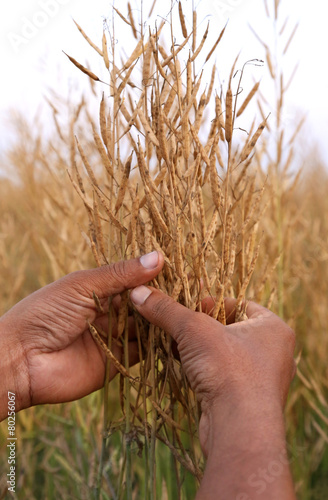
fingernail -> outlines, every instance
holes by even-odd
[[[149,296],[152,293],[150,289],[144,286],[139,286],[131,291],[130,297],[133,303],[138,306],[143,305],[146,300]]]
[[[154,269],[157,267],[159,258],[158,257],[158,253],[157,251],[153,251],[153,252],[147,254],[140,257],[140,262],[144,268],[149,269]]]

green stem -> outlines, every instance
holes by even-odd
[[[144,457],[144,493],[143,497],[145,500],[149,500],[149,438],[148,433],[147,410],[146,378],[146,374],[145,365],[146,361],[143,357],[142,343],[141,339],[139,323],[137,318],[137,314],[135,311],[134,315],[134,319],[137,337],[140,363],[140,378],[142,386],[141,388],[142,394],[144,413],[144,430],[145,434]]]
[[[95,491],[95,500],[99,500],[100,498],[102,479],[107,447],[108,434],[109,420],[109,383],[110,365],[110,361],[107,357],[105,372],[105,379],[103,393],[104,402],[103,405],[103,434],[101,451],[100,460],[96,484]],[[108,302],[109,302],[108,319],[108,340],[107,344],[109,349],[111,349],[112,339],[112,311],[111,304],[113,298],[109,297]]]
[[[151,429],[150,452],[150,500],[156,500],[156,433],[157,415],[157,411],[152,404],[151,414],[152,418],[151,423]],[[151,376],[152,398],[156,402],[156,389],[155,366],[155,353],[154,330],[154,326],[150,325],[149,333],[150,337],[151,359]]]
[[[125,387],[125,419],[126,417],[125,426],[125,442],[126,464],[126,472],[125,476],[126,488],[126,500],[132,500],[132,470],[131,451],[130,428],[130,382],[128,377],[125,377],[124,383]],[[125,328],[124,347],[125,367],[128,372],[129,370],[129,341],[128,334],[129,336],[128,325],[128,316],[126,319]]]

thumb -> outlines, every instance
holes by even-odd
[[[131,291],[130,298],[138,311],[151,323],[161,328],[171,335],[174,340],[179,344],[182,338],[186,341],[191,340],[196,333],[195,325],[196,321],[196,315],[200,316],[201,313],[197,313],[190,310],[175,301],[170,297],[155,288],[143,286],[140,286]]]
[[[70,291],[72,285],[80,290],[83,294],[89,296],[93,290],[100,299],[105,298],[111,295],[120,293],[127,289],[132,288],[149,281],[158,275],[164,264],[164,258],[161,253],[154,251],[139,258],[118,262],[108,266],[103,266],[96,269],[75,272],[63,278],[64,283],[60,286],[66,285]]]

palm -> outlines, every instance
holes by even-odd
[[[73,273],[39,290],[19,303],[2,318],[2,323],[8,335],[10,345],[14,346],[18,358],[24,358],[24,366],[20,367],[21,387],[27,388],[29,404],[52,403],[63,402],[80,398],[101,387],[104,382],[106,358],[93,339],[88,329],[88,322],[101,326],[106,332],[108,328],[108,297],[148,281],[157,275],[163,264],[163,258],[159,255],[158,264],[153,270],[143,267],[139,259],[119,263],[98,269]],[[132,333],[129,342],[130,365],[138,361],[137,343]],[[93,291],[99,297],[104,313],[99,314],[93,299]],[[113,354],[120,360],[122,355],[121,348],[113,344]],[[117,373],[115,368],[111,365],[110,380]],[[113,336],[115,336],[115,324],[113,324]]]

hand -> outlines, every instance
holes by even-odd
[[[177,344],[183,368],[200,402],[202,412],[199,428],[200,443],[204,452],[208,457],[205,473],[197,499],[232,499],[249,500],[253,498],[276,499],[295,499],[286,453],[283,411],[291,381],[295,373],[293,354],[295,343],[295,333],[279,318],[267,309],[251,302],[247,305],[246,312],[248,320],[234,324],[236,300],[226,299],[225,306],[229,325],[224,326],[206,314],[190,311],[156,289],[141,286],[131,292],[130,297],[141,314],[152,323],[162,328],[171,335]],[[278,478],[267,473],[266,466],[270,469],[270,464],[277,464],[282,468]],[[208,299],[204,305],[208,312],[214,304]],[[262,478],[263,470],[266,480]]]
[[[225,304],[229,326],[224,326],[206,314],[190,311],[167,296],[155,289],[142,286],[131,292],[131,298],[138,310],[146,319],[168,332],[177,343],[182,364],[191,386],[196,392],[202,408],[203,420],[217,402],[229,398],[238,398],[242,395],[247,399],[259,396],[263,401],[271,400],[284,407],[290,383],[296,370],[293,355],[295,340],[294,333],[281,319],[267,309],[251,302],[247,306],[246,313],[249,320],[234,324],[234,308],[236,301],[232,299],[226,299]],[[205,449],[207,448],[205,435],[203,433],[201,440]],[[204,303],[208,311],[211,307],[211,300]],[[208,426],[203,422],[200,429],[206,430]]]
[[[163,266],[163,256],[156,252],[138,259],[122,262],[92,270],[75,272],[37,291],[17,304],[0,319],[0,343],[2,355],[0,371],[1,393],[11,391],[16,393],[17,410],[36,404],[64,402],[80,398],[101,387],[104,383],[105,365],[105,355],[96,344],[88,330],[87,321],[101,326],[106,332],[108,304],[107,298],[111,295],[120,293],[127,289],[149,281],[157,275]],[[138,362],[137,344],[132,330],[129,351],[131,364]],[[104,314],[98,314],[93,298],[93,291],[98,296],[104,310]],[[121,349],[114,344],[113,353],[120,361]],[[113,365],[109,378],[115,377],[116,371]]]

